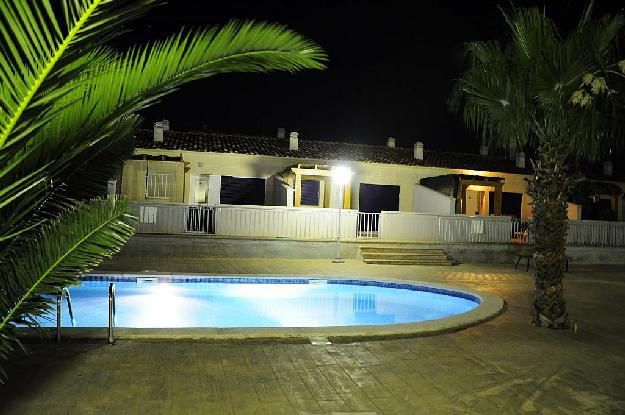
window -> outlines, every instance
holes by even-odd
[[[220,202],[223,204],[246,205],[264,205],[265,201],[265,179],[259,178],[250,178],[227,176],[222,176],[221,179]]]
[[[205,204],[209,202],[209,175],[191,175],[191,186],[190,199],[191,203],[200,204]]]
[[[382,211],[399,211],[399,203],[400,187],[392,185],[381,185],[362,183],[361,182],[359,190],[359,212],[379,213]]]
[[[320,181],[316,180],[310,180],[304,179],[301,183],[301,205],[306,206],[320,206]]]
[[[522,193],[502,192],[502,196],[501,213],[502,216],[511,216],[517,218],[521,218],[522,202]],[[489,195],[489,214],[494,214],[494,198],[495,192],[490,191],[488,197]]]
[[[148,173],[146,181],[146,198],[151,198],[168,199],[172,197],[174,192],[174,174],[158,173]]]

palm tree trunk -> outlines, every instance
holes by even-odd
[[[563,280],[564,265],[566,260],[565,247],[568,226],[567,211],[567,200],[570,189],[569,181],[564,164],[567,152],[566,147],[543,144],[538,150],[538,161],[533,164],[534,174],[529,183],[529,193],[533,199],[533,219],[530,226],[530,231],[534,248],[533,254],[535,265],[534,282],[535,288],[533,314],[533,323],[538,326],[542,326],[550,328],[567,328],[569,323],[564,294]]]

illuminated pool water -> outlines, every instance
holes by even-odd
[[[466,312],[478,306],[481,300],[467,293],[413,284],[364,280],[290,278],[158,277],[158,283],[138,282],[136,277],[87,277],[80,285],[70,288],[76,327],[104,327],[108,325],[108,285],[114,281],[116,293],[117,327],[140,328],[201,327],[310,327],[396,324],[438,319]],[[63,326],[71,326],[66,304],[63,300]],[[42,323],[45,327],[56,325],[53,319]]]

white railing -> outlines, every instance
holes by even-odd
[[[250,206],[218,205],[215,211],[215,234],[223,236],[272,237],[307,239],[334,239],[337,235],[339,209],[303,208],[293,208],[278,206]],[[345,239],[354,239],[356,235],[357,210],[341,209],[341,237]]]
[[[512,219],[512,223],[511,242],[521,244],[526,244],[530,242],[529,227],[529,221],[520,220],[515,218]]]
[[[195,206],[189,206],[184,211],[185,216],[184,220],[185,226],[185,231],[187,232],[212,234],[215,230],[215,208],[211,206],[205,206],[197,205]]]
[[[379,234],[380,222],[380,213],[358,212],[357,221],[357,238],[378,238],[380,233]]]
[[[431,242],[510,242],[512,225],[511,218],[498,216],[487,217],[459,215],[442,215],[400,212],[381,212],[381,238],[389,240],[399,240]]]
[[[335,209],[305,208],[291,208],[279,206],[249,206],[221,205],[214,207],[195,205],[129,203],[138,219],[136,232],[173,234],[194,233],[213,234],[223,236],[267,237],[303,239],[336,239],[339,211]],[[363,213],[347,209],[341,209],[341,237],[345,239],[366,238],[417,242],[500,243],[530,243],[529,222],[508,217],[494,216],[441,215],[406,212]],[[614,246],[625,246],[625,222],[574,220],[569,222],[567,245]]]
[[[569,222],[569,227],[567,237],[567,244],[572,245],[612,246],[625,246],[625,222],[614,222],[586,220],[573,220]]]
[[[138,233],[153,233],[176,234],[191,232],[194,233],[214,233],[215,223],[214,207],[195,205],[169,204],[149,204],[135,203],[131,202],[129,205],[138,219],[136,227]]]
[[[418,213],[407,212],[383,211],[380,218],[380,238],[390,240],[425,241],[440,241],[439,230],[439,216],[434,214]]]
[[[611,247],[625,246],[625,222],[616,222],[585,220],[569,220],[568,225],[567,238],[566,245],[593,246],[613,246]],[[512,242],[519,243],[529,243],[531,239],[529,231],[529,221],[521,221],[513,218],[513,225]]]
[[[500,216],[479,216],[452,215],[448,216],[439,216],[439,235],[442,241],[449,242],[474,242],[503,243],[510,242],[511,238],[512,221],[510,217]]]

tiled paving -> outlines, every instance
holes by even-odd
[[[179,261],[166,260],[106,265],[133,272],[148,268],[166,272],[202,272],[208,274],[248,274],[387,277],[433,282],[497,294],[507,300],[507,311],[493,320],[463,331],[431,337],[316,346],[310,344],[209,342],[205,341],[120,341],[115,347],[100,343],[31,344],[32,356],[14,355],[9,366],[10,383],[0,387],[0,414],[329,414],[333,413],[418,414],[507,414],[526,413],[557,414],[617,414],[625,412],[625,270],[604,266],[578,266],[567,274],[566,287],[571,315],[579,321],[579,332],[541,330],[530,325],[531,280],[527,274],[510,266],[462,265],[454,267],[378,266],[351,261],[339,265],[319,260],[198,259]]]

